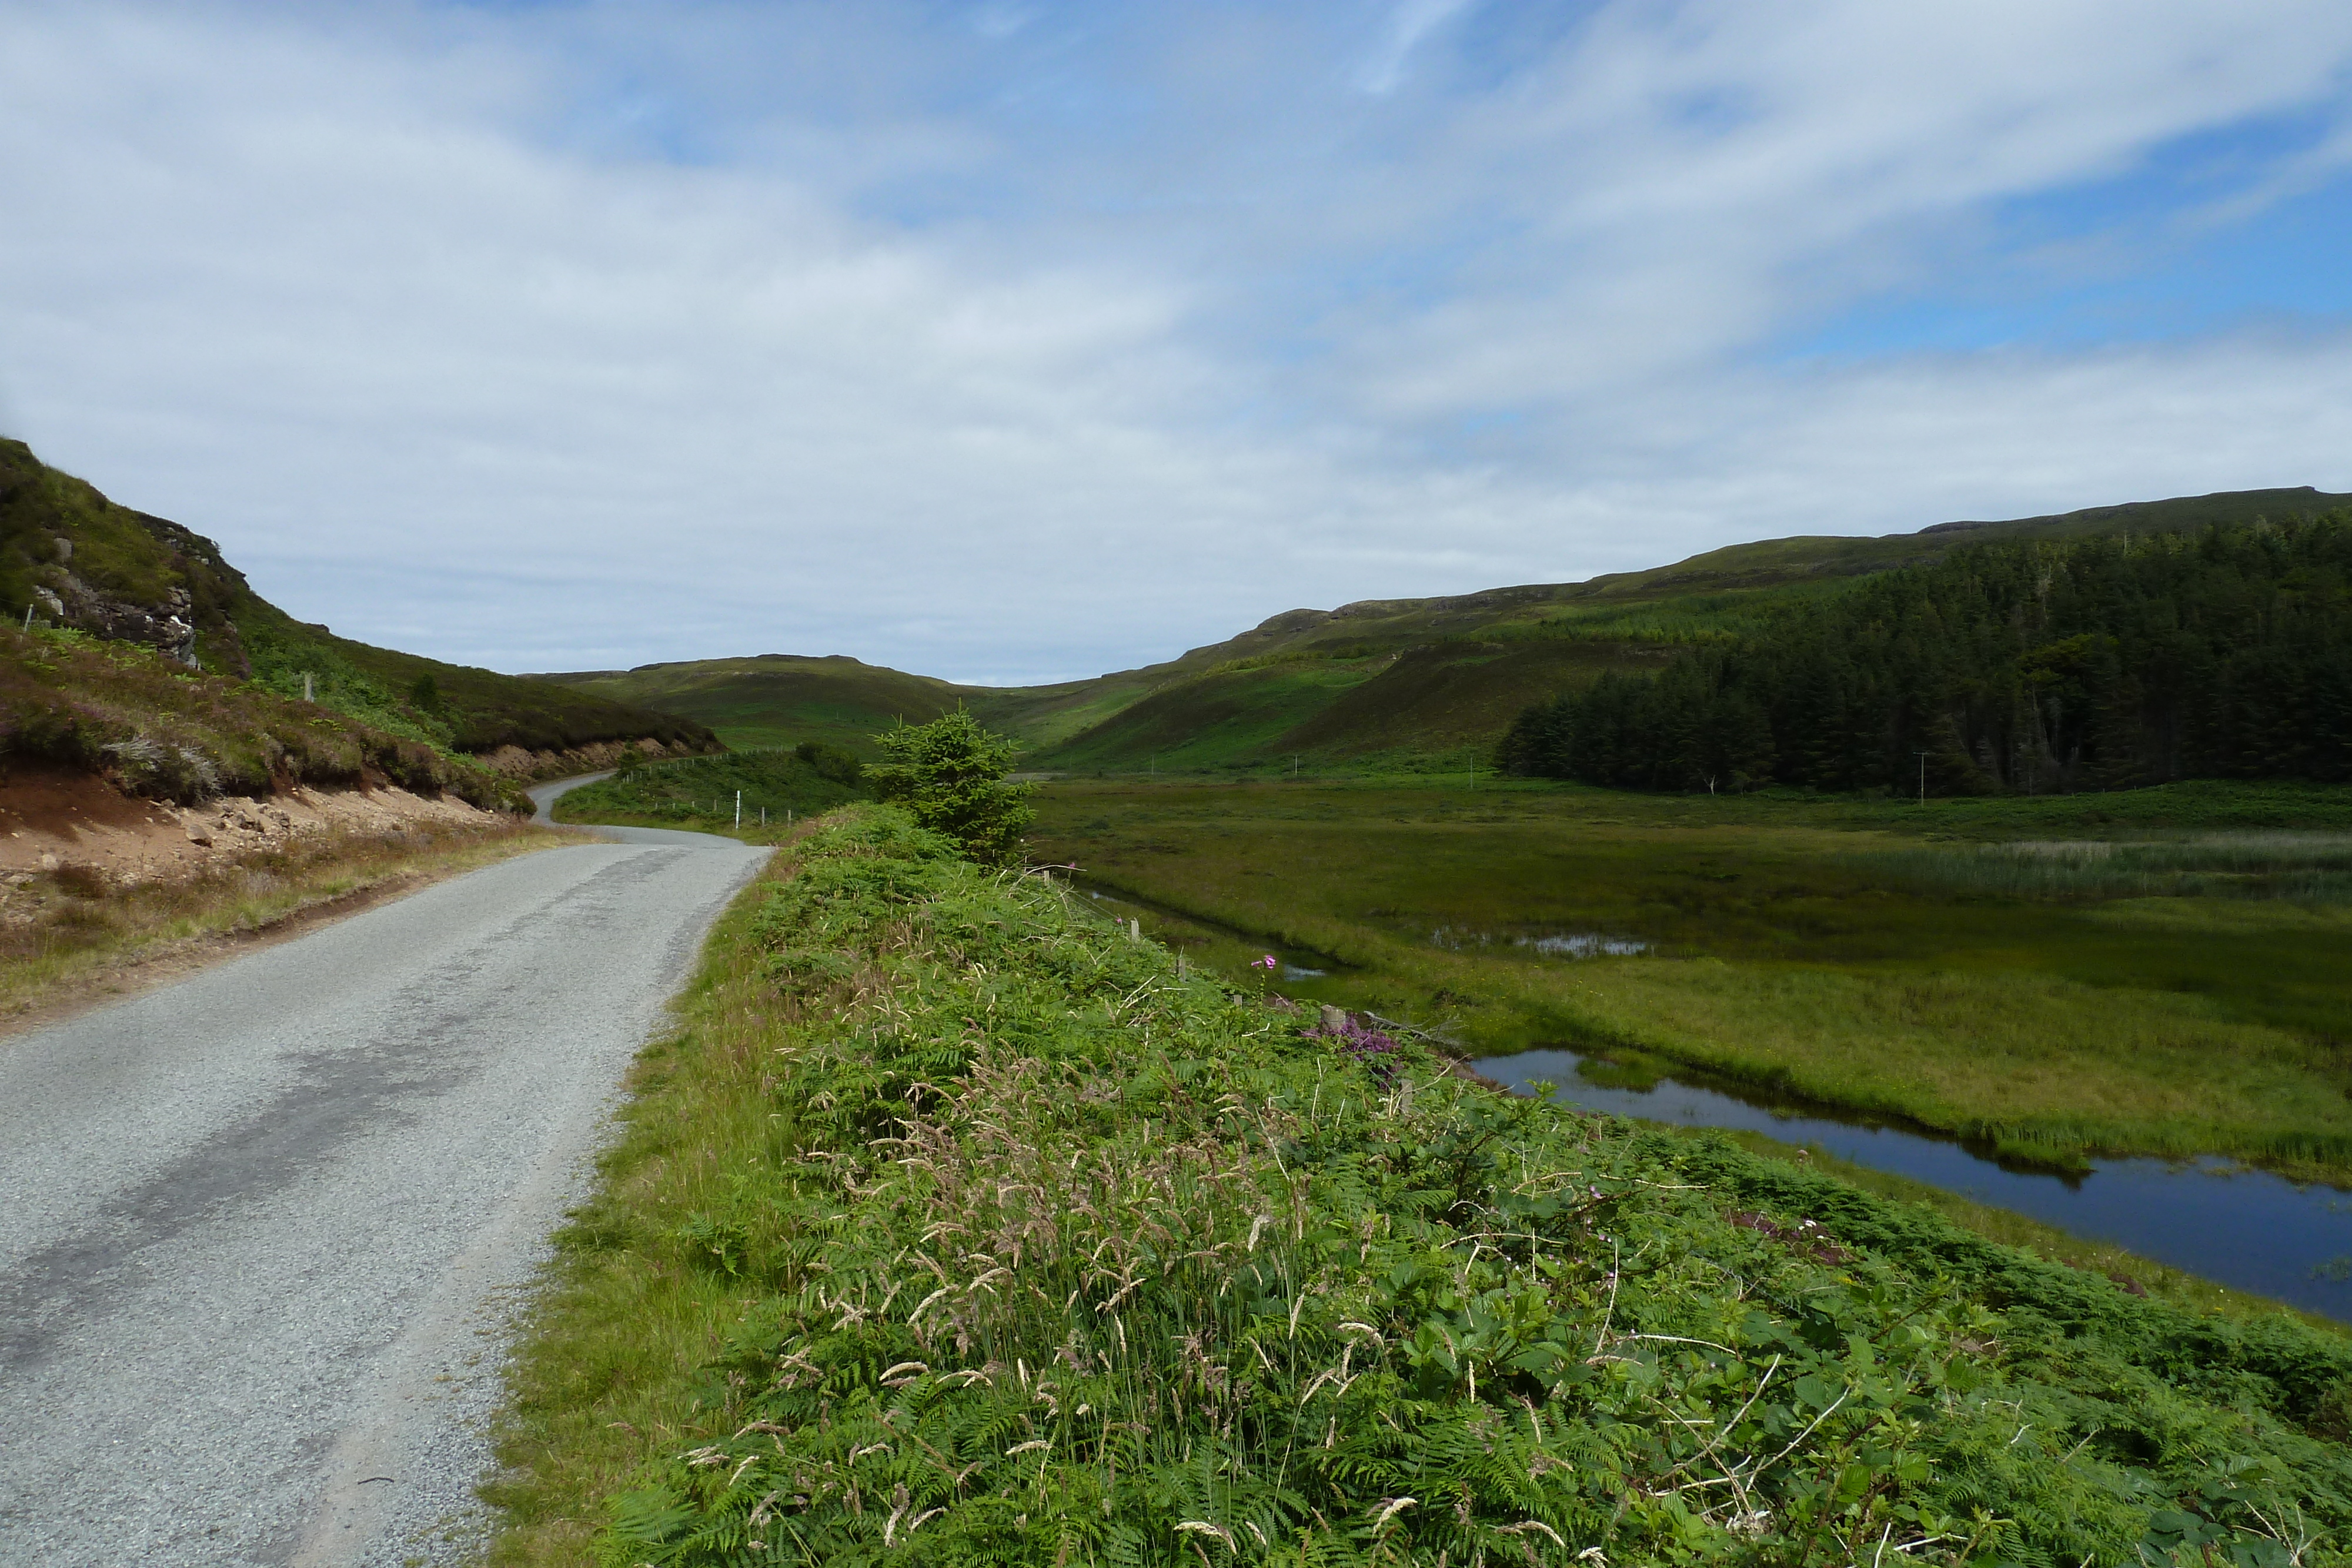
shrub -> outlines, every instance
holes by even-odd
[[[864,764],[856,755],[845,748],[813,740],[803,740],[794,747],[793,754],[814,769],[820,776],[836,782],[853,787],[859,785],[863,778]]]
[[[984,865],[1008,865],[1020,860],[1022,832],[1033,819],[1028,788],[1005,782],[1017,750],[1011,740],[988,731],[961,707],[920,727],[904,726],[876,737],[887,760],[867,771],[877,796],[904,805],[920,827],[952,840],[968,857]]]

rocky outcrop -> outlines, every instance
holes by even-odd
[[[63,532],[36,534],[27,549],[36,559],[28,611],[99,637],[142,644],[184,666],[247,678],[252,669],[227,607],[245,588],[241,576],[226,566],[213,542],[170,520],[122,508],[116,513],[147,533],[162,549],[162,559],[124,580],[145,580],[143,589],[110,582],[107,570],[86,571],[77,560],[76,540]]]
[[[69,571],[64,571],[56,587],[36,586],[35,595],[58,621],[100,636],[143,644],[189,668],[200,668],[192,596],[186,588],[172,588],[161,604],[142,604],[100,592]]]

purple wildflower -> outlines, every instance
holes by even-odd
[[[1355,1061],[1371,1065],[1378,1075],[1384,1079],[1395,1070],[1393,1060],[1399,1049],[1397,1042],[1387,1033],[1360,1025],[1351,1017],[1346,1017],[1343,1022],[1335,1026],[1318,1025],[1306,1031],[1307,1038],[1328,1039],[1337,1043],[1344,1054]]]

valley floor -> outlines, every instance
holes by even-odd
[[[1297,995],[1370,1008],[1440,1030],[1481,1055],[1545,1044],[1697,1068],[1807,1100],[1980,1141],[2011,1156],[2063,1167],[2095,1154],[2229,1155],[2296,1175],[2352,1178],[2352,789],[2204,786],[2035,800],[1929,801],[1644,796],[1566,786],[1444,787],[1426,783],[1148,783],[1062,781],[1042,791],[1035,853],[1165,910],[1157,933],[1231,974],[1269,944],[1284,950]]]

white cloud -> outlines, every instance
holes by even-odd
[[[2333,7],[1976,6],[1965,15],[1825,1],[1812,5],[1610,5],[1527,42],[1515,10],[1431,3],[1361,12],[1070,22],[1042,7],[939,25],[887,7],[486,14],[20,5],[0,26],[0,392],[16,431],[124,500],[209,531],[289,611],[370,639],[507,668],[571,668],[740,652],[837,652],[966,678],[1045,679],[1163,657],[1291,606],[1563,579],[1783,531],[1867,531],[2187,491],[2303,481],[2352,488],[2352,346],[2335,327],[2078,351],[1990,351],[1773,369],[1751,350],[1868,295],[1972,259],[1990,205],[2130,171],[2166,140],[2268,112],[2338,109],[2352,16]]]
[[[1359,85],[1364,91],[1377,95],[1390,93],[1402,82],[1410,56],[1427,36],[1466,8],[1471,0],[1398,0],[1390,15],[1386,34],[1360,73]]]

